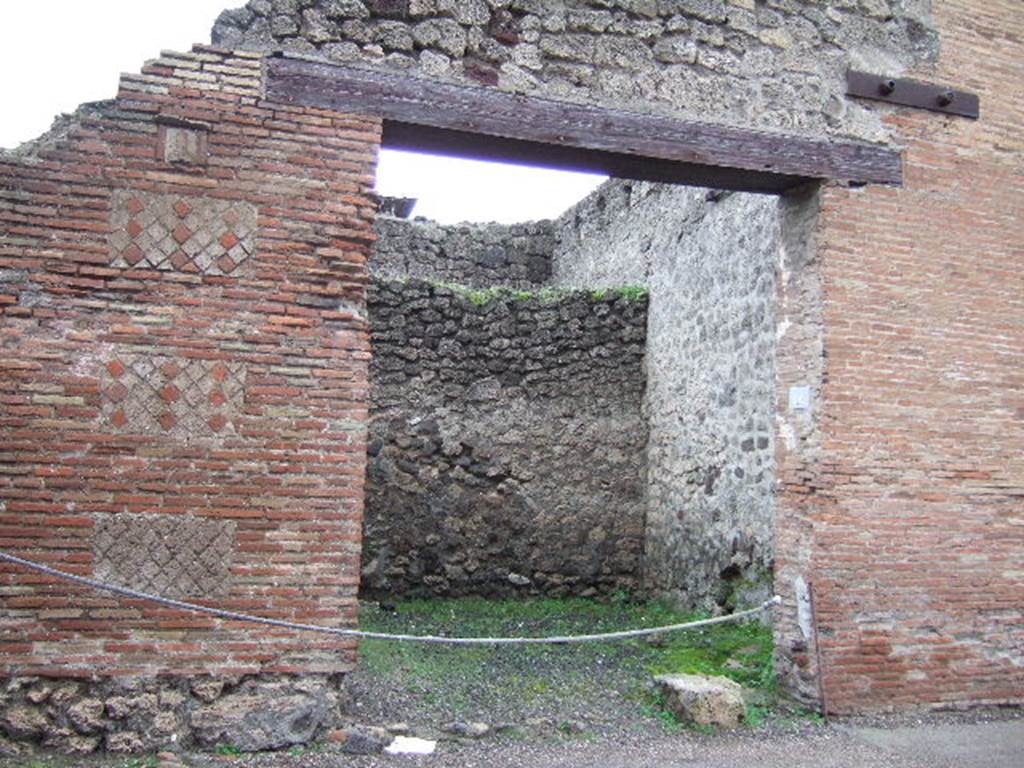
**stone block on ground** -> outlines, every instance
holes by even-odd
[[[724,728],[735,728],[745,719],[746,707],[741,686],[726,677],[683,674],[668,674],[655,676],[655,681],[663,692],[665,705],[681,722]]]
[[[380,754],[393,740],[393,736],[385,729],[380,727],[355,725],[330,731],[327,736],[329,740],[339,745],[343,753],[354,755],[367,755]]]
[[[229,695],[192,713],[191,724],[195,737],[201,746],[212,747],[222,744],[230,744],[243,751],[250,752],[282,748],[310,741],[320,727],[328,721],[332,707],[329,691],[311,686],[307,691],[299,691],[287,686],[267,686],[249,692]]]
[[[489,724],[481,722],[473,722],[455,721],[444,726],[442,730],[447,733],[459,737],[476,739],[481,738],[491,733],[492,729]]]

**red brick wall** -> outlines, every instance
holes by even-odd
[[[779,518],[779,589],[792,595],[792,579],[799,572],[814,584],[826,698],[832,711],[847,712],[924,705],[954,706],[1024,702],[1024,176],[1024,14],[1018,0],[943,0],[934,4],[942,35],[942,55],[935,68],[910,74],[980,93],[982,114],[980,121],[887,107],[889,124],[906,148],[904,188],[826,189],[821,199],[817,259],[785,292],[800,328],[818,330],[784,341],[780,353],[781,391],[805,377],[818,383],[815,415],[785,420],[811,425],[801,442],[791,435],[790,450],[783,448]],[[813,653],[796,650],[796,661],[813,670]],[[818,327],[811,308],[816,290],[823,302]],[[793,613],[786,617],[792,639]]]
[[[368,343],[363,296],[374,209],[369,193],[380,134],[380,121],[269,104],[260,97],[260,60],[254,56],[198,47],[191,54],[167,55],[122,81],[116,101],[89,108],[26,156],[0,158],[0,548],[71,571],[261,615],[346,627],[355,623],[365,449]],[[105,596],[5,565],[0,566],[0,673],[66,676],[334,672],[351,668],[355,643],[231,623]]]

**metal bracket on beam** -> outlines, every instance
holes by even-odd
[[[975,119],[979,117],[980,111],[979,98],[976,94],[939,85],[903,78],[890,78],[850,69],[847,73],[847,95],[882,101],[903,106],[915,107],[948,114],[953,114]]]

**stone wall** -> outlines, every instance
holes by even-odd
[[[364,289],[373,225],[372,173],[380,138],[379,120],[276,105],[262,100],[260,57],[201,46],[187,54],[166,54],[135,75],[123,76],[116,100],[89,106],[36,143],[0,156],[0,537],[6,552],[119,585],[283,619],[352,627],[356,620],[364,472],[368,344]],[[7,564],[0,566],[0,677],[0,733],[78,752],[145,747],[194,737],[209,744],[216,719],[303,720],[306,736],[337,715],[329,676],[352,669],[356,643],[343,637],[302,635],[121,599]]]
[[[443,227],[431,222],[378,218],[379,239],[371,267],[377,274],[472,280],[479,286],[515,282],[522,259],[493,258],[484,271],[474,254],[520,254],[523,241],[535,246],[531,257],[554,271],[553,282],[585,289],[644,285],[652,289],[645,370],[634,370],[638,419],[641,399],[650,440],[639,445],[645,486],[638,519],[645,520],[644,561],[632,557],[633,574],[606,581],[605,589],[627,586],[669,594],[683,604],[704,606],[746,604],[766,597],[771,584],[774,469],[773,420],[774,260],[779,247],[777,207],[771,197],[714,194],[670,186],[618,181],[608,183],[553,222],[512,227],[485,225]],[[497,345],[517,350],[536,341],[514,335],[502,342],[497,327],[462,331],[474,299],[420,284],[407,287],[399,303],[388,307],[400,285],[391,281],[370,305],[374,330],[373,431],[398,427],[392,412],[399,406],[407,413],[399,436],[415,448],[372,461],[367,524],[368,552],[381,553],[364,571],[364,589],[372,591],[515,592],[501,575],[480,566],[470,541],[501,525],[497,508],[487,515],[479,495],[502,483],[505,490],[491,497],[496,505],[509,505],[505,472],[492,484],[482,480],[491,465],[474,461],[453,475],[433,463],[452,464],[452,457],[437,456],[436,407],[463,409],[464,390],[456,390],[456,407],[442,396],[455,369],[472,378],[491,375],[489,367],[473,373]],[[518,387],[501,386],[482,399],[473,394],[472,418],[459,421],[478,443],[481,429],[504,431],[521,404]],[[571,563],[573,543],[539,530],[531,543],[521,540],[534,525],[502,529],[498,544],[519,558]],[[407,524],[434,515],[445,519],[463,516],[460,540],[435,532],[426,544],[417,535],[425,526]],[[404,370],[420,364],[427,331],[419,327],[419,311],[432,324],[439,357],[411,379]],[[558,503],[565,514],[584,497],[582,475],[567,483],[556,474],[553,478],[568,496]],[[558,431],[530,435],[538,450],[528,464],[557,449]],[[576,565],[566,567],[577,592],[593,586]],[[562,398],[580,399],[580,392],[569,386],[551,391],[556,412]],[[533,335],[534,324],[505,321],[504,333]],[[403,461],[430,481],[413,483],[394,469]],[[501,307],[525,314],[533,307],[508,295]],[[523,494],[533,497],[545,474],[531,472]],[[560,344],[572,344],[572,327],[558,328]],[[403,387],[388,393],[381,384],[394,376]],[[466,339],[457,345],[436,342],[461,332]],[[477,302],[494,298],[494,292],[477,291]],[[597,476],[612,477],[606,468],[594,467]],[[463,559],[470,561],[472,577],[462,571]],[[596,340],[582,336],[584,349]]]
[[[801,0],[684,0],[669,2],[646,0],[251,0],[245,7],[223,13],[213,30],[214,43],[260,51],[282,49],[365,66],[382,67],[415,75],[481,84],[569,101],[693,117],[702,120],[810,134],[841,134],[876,140],[885,135],[877,112],[845,98],[845,72],[850,65],[896,73],[937,56],[938,44],[929,0],[830,0],[818,3]]]
[[[771,588],[774,493],[774,417],[775,263],[779,250],[778,204],[774,198],[613,180],[566,213],[557,224],[558,244],[553,271],[560,284],[606,286],[635,282],[650,288],[645,407],[649,427],[644,586],[690,606],[741,605],[766,599]]]
[[[543,221],[509,225],[495,224],[475,224],[443,225],[424,219],[409,220],[381,215],[375,223],[379,237],[371,257],[370,270],[375,276],[386,277],[416,276],[421,279],[473,287],[503,286],[517,288],[539,287],[549,279],[554,241],[551,222]]]
[[[372,403],[362,589],[369,594],[602,594],[638,588],[643,537],[646,424],[641,412],[647,303],[641,294],[494,291],[468,294],[418,281],[375,280],[369,300],[374,357],[371,367]]]
[[[211,750],[224,744],[243,751],[278,749],[308,742],[323,733],[324,725],[338,721],[347,698],[338,675],[255,675],[235,677],[198,674],[124,677],[114,676],[91,679],[19,677],[6,682],[0,712],[0,750],[6,757],[29,753],[32,744],[68,755],[86,755],[99,750],[118,753],[134,753],[171,748],[198,748]]]

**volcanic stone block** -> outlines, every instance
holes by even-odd
[[[717,676],[678,674],[658,675],[654,681],[659,684],[665,695],[665,705],[680,721],[726,728],[736,728],[745,717],[746,706],[742,694],[742,687],[728,678]]]

